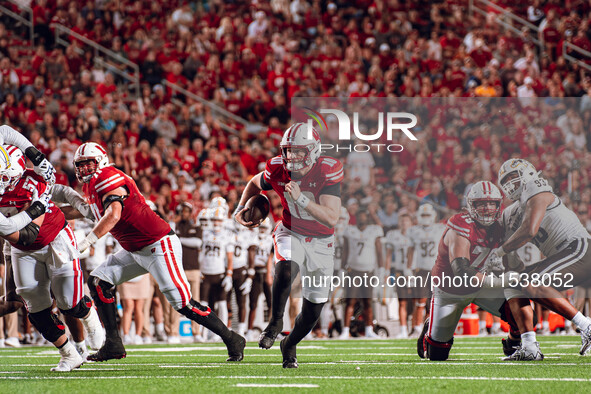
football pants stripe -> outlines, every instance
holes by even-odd
[[[580,258],[586,254],[588,247],[588,239],[577,239],[577,247],[575,251],[567,256],[551,264],[542,271],[541,270],[540,274],[544,274],[550,271],[554,271],[555,272],[560,271],[573,264],[577,262]]]
[[[167,237],[167,243],[170,255],[171,255],[172,260],[175,270],[175,272],[177,275],[188,304],[190,299],[191,299],[191,294],[189,290],[188,283],[184,280],[179,268],[179,266],[175,256],[170,237]],[[183,305],[184,306],[187,304]]]
[[[167,247],[164,241],[165,240],[161,240],[161,247],[164,254],[165,260],[169,274],[170,278],[172,279],[173,283],[179,292],[181,297],[181,301],[183,306],[186,306],[187,301],[185,298],[185,296],[174,271],[173,271],[169,257]]]

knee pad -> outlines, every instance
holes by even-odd
[[[73,308],[66,310],[60,309],[62,314],[74,317],[79,319],[87,316],[92,306],[92,301],[89,297],[85,295]]]
[[[60,321],[56,315],[51,312],[51,307],[38,312],[29,313],[29,320],[42,335],[46,340],[53,343],[58,340],[61,336],[65,334],[65,327],[64,323]]]
[[[88,284],[90,291],[92,297],[95,302],[101,302],[106,304],[115,303],[115,286],[97,277],[91,275],[88,280]]]
[[[191,299],[188,305],[182,308],[177,310],[180,313],[189,319],[194,321],[199,324],[203,325],[203,321],[211,314],[211,310],[207,305],[202,305],[198,302],[192,299]]]
[[[447,342],[439,342],[432,339],[427,335],[425,335],[424,340],[425,355],[429,359],[433,361],[444,361],[448,359],[451,348],[453,344],[453,338]]]

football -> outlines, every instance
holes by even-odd
[[[261,193],[250,198],[247,202],[245,206],[248,210],[244,214],[244,219],[248,222],[253,222],[253,225],[257,225],[261,223],[268,215],[270,210],[270,203],[267,197]]]

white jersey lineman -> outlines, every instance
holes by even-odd
[[[346,230],[344,236],[347,240],[348,247],[347,260],[347,266],[355,271],[366,272],[372,272],[377,268],[378,258],[376,247],[376,241],[384,236],[382,227],[375,225],[368,225],[361,231],[358,226],[353,225],[349,225]]]
[[[526,268],[538,262],[542,259],[542,255],[537,246],[529,242],[514,252],[508,255],[509,263],[509,267],[513,268],[519,266],[519,262],[523,263]],[[515,231],[519,226],[515,227],[518,216],[521,223],[522,215],[517,212],[520,206],[519,202],[515,202],[503,211],[501,219],[501,223],[505,231],[504,241],[506,241]]]
[[[386,250],[391,249],[394,257],[394,262],[392,266],[396,271],[404,271],[408,269],[407,266],[408,249],[412,246],[412,241],[408,234],[403,234],[401,230],[390,230],[386,235],[385,240],[385,244]]]
[[[252,245],[256,246],[257,241],[255,233],[250,229],[243,226],[238,225],[234,226],[232,234],[234,234],[235,240],[234,250],[233,269],[236,270],[248,266],[248,250]]]
[[[256,242],[255,264],[255,268],[259,269],[266,268],[268,259],[270,254],[272,253],[274,244],[272,235],[267,233],[261,234],[259,232]]]
[[[415,225],[408,230],[408,237],[411,241],[411,245],[414,249],[412,267],[414,269],[429,271],[434,267],[437,256],[438,246],[445,229],[445,225],[440,223],[436,223],[428,226]]]
[[[220,275],[226,273],[226,252],[234,253],[235,237],[232,233],[223,230],[218,232],[207,230],[203,231],[203,243],[201,248],[199,257],[201,273],[205,275]]]

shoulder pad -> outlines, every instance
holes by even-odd
[[[471,233],[471,228],[473,221],[467,213],[460,213],[453,216],[448,220],[447,225],[448,228],[452,229],[460,235],[469,238]]]

